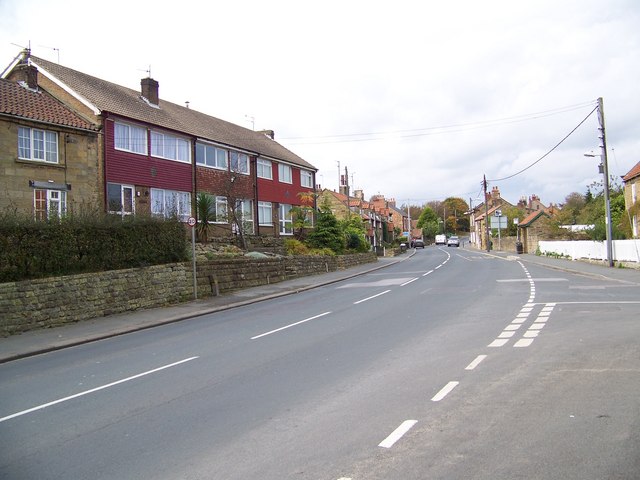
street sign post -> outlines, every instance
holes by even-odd
[[[195,233],[196,219],[193,217],[189,217],[187,224],[191,227],[192,247],[192,261],[193,279],[194,299],[197,300],[197,287],[196,264],[195,239]]]

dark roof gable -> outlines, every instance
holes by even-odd
[[[197,137],[293,164],[315,171],[315,167],[261,132],[257,132],[205,114],[189,108],[160,99],[157,106],[151,105],[141,96],[141,92],[118,85],[74,70],[31,55],[30,60],[39,70],[48,73],[66,85],[102,112],[106,112]]]

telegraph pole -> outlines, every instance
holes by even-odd
[[[484,175],[483,178],[484,197],[485,211],[485,219],[486,241],[486,246],[487,252],[490,252],[490,247],[489,224],[488,210],[487,193],[487,186],[486,175]]]
[[[609,182],[609,178],[607,154],[604,116],[603,105],[603,97],[598,97],[598,116],[600,135],[599,134],[601,153],[601,157],[603,165],[604,183],[605,210],[607,257],[608,267],[614,267],[612,247],[612,226],[610,202]]]

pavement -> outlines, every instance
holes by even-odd
[[[165,307],[134,311],[102,317],[54,328],[36,330],[0,339],[0,363],[6,362],[86,343],[159,326],[282,296],[294,294],[368,273],[406,260],[416,253],[410,249],[405,256],[393,257],[379,257],[376,263],[365,264],[343,270],[298,278],[268,285],[254,287]],[[505,252],[493,252],[489,253],[470,248],[478,254],[510,260],[519,260],[553,269],[636,285],[640,288],[640,269],[622,268],[611,268],[598,264],[524,254],[517,255]]]

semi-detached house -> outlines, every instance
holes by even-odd
[[[33,56],[26,50],[6,71],[4,78],[17,81],[26,69],[31,77],[37,78],[37,87],[57,99],[100,131],[98,152],[103,181],[99,197],[104,198],[104,209],[112,213],[127,215],[138,213],[169,216],[176,215],[184,221],[195,214],[195,194],[204,193],[212,197],[212,221],[222,235],[231,231],[229,209],[234,208],[241,218],[244,233],[262,235],[287,235],[292,233],[291,208],[303,205],[314,191],[316,168],[275,141],[272,132],[257,132],[161,99],[159,93],[159,83],[151,78],[142,78],[139,92]]]

